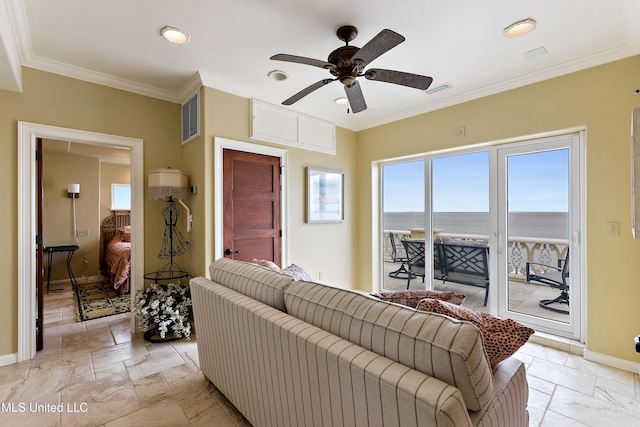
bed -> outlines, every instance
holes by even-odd
[[[131,261],[130,257],[131,239],[130,211],[114,211],[113,215],[106,217],[102,224],[103,251],[102,262],[102,273],[113,287],[120,294],[128,293],[130,288],[130,275]]]

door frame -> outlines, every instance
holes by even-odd
[[[36,353],[36,335],[35,331],[36,307],[36,294],[34,285],[36,280],[36,238],[36,162],[35,158],[36,138],[54,139],[92,145],[125,147],[131,150],[131,176],[132,198],[131,221],[133,229],[131,251],[132,279],[131,293],[135,294],[137,290],[143,286],[144,264],[144,183],[143,140],[141,139],[19,121],[18,126],[18,188],[17,192],[18,204],[18,352],[16,356],[16,363],[32,359]],[[132,329],[135,329],[135,317],[131,316]]]
[[[493,242],[492,253],[498,255],[491,260],[491,274],[497,278],[492,295],[493,303],[491,310],[501,316],[508,317],[533,327],[537,330],[567,337],[573,339],[584,341],[586,326],[586,279],[586,244],[585,239],[586,221],[585,184],[586,180],[584,144],[585,136],[584,129],[538,138],[533,137],[506,145],[493,146],[491,150],[491,170],[497,186],[491,189],[491,206],[498,207],[494,213],[490,212],[491,234]],[[561,149],[566,147],[569,151],[569,175],[568,179],[569,191],[569,229],[568,244],[570,249],[571,283],[570,292],[571,301],[570,320],[568,324],[542,319],[508,310],[508,296],[507,292],[508,276],[505,266],[507,257],[508,237],[504,231],[507,211],[506,187],[507,173],[505,161],[508,155],[526,154]]]
[[[281,226],[283,235],[281,239],[281,265],[288,265],[288,211],[288,191],[287,168],[288,150],[279,148],[228,139],[215,136],[214,141],[214,192],[215,196],[214,205],[214,259],[218,259],[224,256],[224,214],[223,191],[223,150],[227,149],[271,156],[280,158],[280,164],[282,169],[281,180],[281,196],[280,201],[281,219]]]

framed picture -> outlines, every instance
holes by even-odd
[[[311,167],[307,167],[307,223],[339,222],[344,220],[344,174],[338,171],[324,170]]]

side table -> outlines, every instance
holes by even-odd
[[[52,259],[55,252],[67,252],[66,266],[69,277],[73,288],[75,289],[76,283],[77,285],[76,279],[71,267],[70,263],[73,255],[75,251],[79,249],[79,245],[62,245],[60,246],[48,246],[43,249],[43,252],[47,253],[48,258],[47,279],[47,294],[49,291]]]

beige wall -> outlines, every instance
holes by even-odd
[[[337,128],[337,155],[330,155],[289,147],[280,147],[288,150],[288,225],[289,263],[296,263],[308,271],[316,278],[323,272],[323,281],[346,287],[356,287],[358,270],[353,268],[357,253],[355,245],[356,221],[355,195],[357,183],[355,170],[356,160],[356,132]],[[221,137],[233,140],[273,146],[269,143],[252,141],[250,137],[250,100],[205,87],[202,91],[203,128],[202,137],[186,145],[183,154],[183,169],[190,174],[192,182],[198,185],[198,195],[188,197],[194,216],[194,229],[189,238],[193,246],[190,269],[195,275],[207,275],[207,268],[213,259],[215,236],[213,210],[214,137]],[[341,170],[345,173],[345,222],[328,224],[305,224],[305,171],[307,166]]]
[[[102,161],[100,164],[100,224],[106,218],[113,214],[111,207],[112,199],[111,188],[112,184],[130,184],[131,180],[130,173],[130,166],[127,164],[119,164]]]
[[[144,139],[144,164],[145,174],[152,169],[169,166],[179,168],[181,155],[180,136],[180,105],[27,68],[23,68],[23,93],[0,91],[0,179],[3,184],[0,188],[0,199],[6,201],[0,213],[0,220],[4,225],[4,244],[0,246],[0,324],[4,325],[5,334],[0,337],[0,356],[17,352],[18,340],[18,283],[17,228],[18,222],[17,189],[18,176],[17,121],[24,121]],[[149,236],[145,243],[145,270],[162,265],[156,258],[160,245],[164,225],[154,202],[145,200],[145,235]]]
[[[640,106],[640,96],[633,93],[640,85],[640,55],[632,58],[557,78],[364,131],[358,133],[358,203],[360,221],[358,230],[360,283],[366,291],[372,280],[372,260],[374,256],[372,213],[374,199],[371,175],[373,162],[389,158],[537,134],[584,126],[586,130],[586,235],[582,241],[586,244],[587,314],[586,343],[588,350],[640,363],[640,356],[633,351],[633,337],[640,333],[640,313],[637,303],[640,299],[640,284],[637,266],[640,261],[640,243],[631,238],[630,116],[632,108]],[[614,237],[606,235],[606,221],[620,222],[620,235]],[[462,139],[454,137],[454,128],[466,126],[466,137]]]
[[[47,153],[45,148],[43,159],[43,241],[45,246],[76,245],[80,247],[73,255],[71,265],[75,276],[79,281],[84,277],[97,275],[100,255],[99,242],[99,163],[98,159],[69,154]],[[68,275],[66,268],[66,253],[59,253],[52,256],[51,280],[68,280]],[[73,201],[67,197],[67,186],[71,183],[80,183],[80,197],[75,199],[76,209],[76,226],[78,230],[89,230],[89,236],[74,238],[73,219]]]
[[[621,61],[357,133],[337,128],[337,157],[293,148],[289,148],[289,237],[290,261],[300,265],[316,276],[322,270],[325,282],[371,290],[374,227],[371,217],[375,199],[371,178],[372,162],[399,156],[585,126],[587,130],[587,298],[587,345],[590,350],[640,363],[640,357],[632,351],[632,338],[640,332],[640,312],[635,305],[640,296],[635,266],[640,258],[640,243],[632,240],[629,232],[631,219],[629,134],[631,108],[640,106],[640,97],[633,94],[640,74],[640,56]],[[0,355],[15,353],[17,349],[17,121],[25,121],[144,139],[145,182],[149,170],[168,166],[185,170],[199,193],[186,199],[194,214],[194,231],[187,236],[194,248],[180,261],[195,275],[204,275],[213,255],[213,140],[215,136],[249,142],[249,100],[211,89],[202,89],[203,135],[184,147],[180,147],[180,105],[26,68],[23,72],[23,93],[0,91],[0,172],[4,185],[0,187],[0,198],[6,201],[0,219],[5,225],[5,244],[1,245],[0,320],[8,333],[0,337]],[[339,224],[305,224],[304,219],[304,169],[309,165],[345,171],[346,220]],[[145,200],[145,271],[151,271],[164,265],[156,256],[161,244],[164,226],[160,212],[164,202]],[[606,236],[605,221],[618,221],[621,225],[620,237]],[[454,138],[453,128],[465,125],[467,133],[463,140]]]

